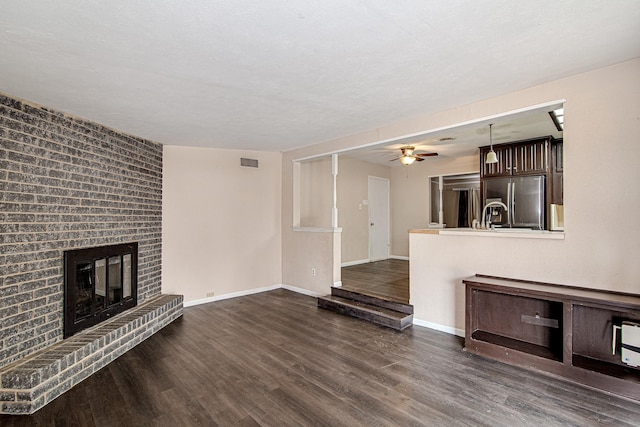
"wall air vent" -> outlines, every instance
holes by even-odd
[[[241,158],[241,166],[244,167],[250,167],[257,168],[259,167],[259,163],[257,159]]]

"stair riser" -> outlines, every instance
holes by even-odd
[[[376,297],[333,287],[331,290],[332,295],[338,296],[374,305],[407,314],[412,314],[414,313],[412,305],[399,303],[397,302],[384,300]]]
[[[412,325],[413,319],[413,315],[407,315],[401,320],[389,318],[382,315],[375,314],[365,310],[361,310],[355,307],[346,306],[336,302],[318,299],[318,307],[324,308],[342,314],[362,319],[373,323],[400,331]]]

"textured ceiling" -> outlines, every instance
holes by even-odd
[[[640,0],[495,1],[389,0],[258,0],[220,1],[192,0],[66,0],[50,1],[0,0],[0,91],[73,114],[143,137],[167,144],[265,150],[287,150],[366,130],[407,118],[461,105],[640,56]]]

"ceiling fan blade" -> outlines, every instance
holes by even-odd
[[[415,160],[419,162],[426,160],[424,158],[418,157],[416,155]]]
[[[438,156],[438,153],[436,152],[432,152],[434,153],[420,153],[414,155],[417,157],[425,157]]]
[[[400,157],[395,158],[388,161],[395,161],[400,159]]]

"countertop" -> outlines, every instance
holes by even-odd
[[[464,228],[454,228],[428,229],[410,229],[409,234],[425,234],[448,235],[483,237],[516,238],[548,239],[557,240],[564,240],[564,232],[560,232],[544,230],[518,229],[501,229],[491,230]]]

